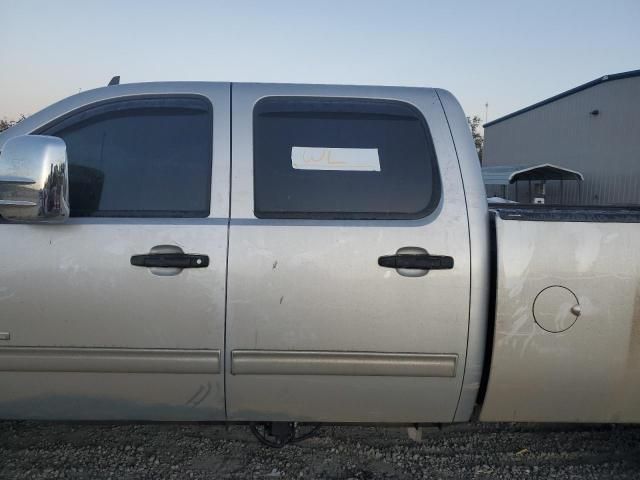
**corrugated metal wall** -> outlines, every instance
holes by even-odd
[[[547,182],[546,193],[547,203],[566,203],[594,205],[640,204],[640,77],[632,77],[603,83],[486,127],[483,165],[530,165],[549,163],[579,171],[585,176],[580,195],[576,182],[564,182],[563,195],[561,199],[559,182]],[[518,201],[528,202],[528,185],[522,181],[518,187]],[[502,195],[501,187],[488,187],[488,195]],[[509,199],[515,199],[515,187],[510,185]],[[592,110],[599,110],[599,115],[591,115]]]

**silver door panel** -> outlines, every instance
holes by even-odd
[[[153,223],[145,225],[139,221],[114,219],[90,223],[88,219],[72,219],[71,223],[63,225],[0,225],[0,243],[20,238],[10,248],[12,255],[5,260],[0,287],[2,307],[2,328],[11,334],[11,339],[1,346],[97,347],[140,348],[223,349],[224,325],[224,296],[226,253],[226,221],[204,220]],[[172,244],[181,246],[185,251],[209,254],[211,266],[205,269],[186,269],[177,275],[165,277],[155,275],[147,268],[135,267],[130,264],[132,254],[146,253],[156,244]]]
[[[440,101],[432,89],[242,84],[233,86],[233,129],[232,214],[230,236],[227,329],[227,410],[230,420],[311,419],[329,421],[452,421],[459,397],[466,352],[469,306],[469,239],[464,194],[457,157]],[[421,220],[373,221],[339,221],[259,220],[253,214],[252,108],[258,99],[272,95],[297,95],[396,99],[416,106],[427,119],[438,158],[443,194],[436,212]],[[382,368],[379,376],[352,375],[326,375],[326,370],[310,374],[233,374],[229,358],[242,350],[334,352],[356,355],[368,352],[457,356],[454,376],[385,376]],[[378,256],[392,254],[406,246],[422,247],[434,255],[449,255],[455,258],[454,270],[435,270],[420,278],[410,278],[376,265]],[[380,367],[375,358],[365,359],[362,367],[369,373]]]
[[[120,85],[84,92],[52,105],[0,135],[0,147],[12,136],[27,134],[75,110],[104,101],[152,95],[201,95],[213,104],[213,148],[210,218],[176,219],[73,218],[63,225],[20,225],[0,224],[0,246],[3,267],[0,273],[0,332],[7,334],[0,338],[0,383],[0,418],[191,420],[220,420],[225,418],[223,371],[225,294],[229,200],[230,100],[228,83],[164,83]],[[152,269],[131,266],[131,255],[147,254],[157,245],[209,256],[209,268],[185,269],[170,276],[155,275]]]

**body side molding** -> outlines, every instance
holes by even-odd
[[[456,377],[457,354],[430,354],[316,351],[252,350],[233,350],[231,354],[231,374],[236,375],[332,375],[355,376],[396,376],[429,377]]]
[[[110,348],[86,347],[78,348],[56,347],[0,347],[0,371],[25,372],[85,372],[108,373],[204,373],[217,374],[221,372],[219,350],[160,349]]]

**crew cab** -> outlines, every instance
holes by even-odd
[[[630,208],[593,208],[505,205],[489,209],[479,163],[463,110],[450,92],[432,88],[187,82],[114,85],[80,93],[41,110],[0,135],[0,419],[300,422],[445,423],[470,421],[640,422],[640,210]]]

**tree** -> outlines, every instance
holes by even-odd
[[[482,125],[482,121],[480,117],[476,115],[472,117],[467,117],[468,122],[470,127],[476,149],[480,162],[482,162],[484,139],[482,135],[479,130],[481,125]]]
[[[5,116],[5,118],[0,119],[0,132],[1,132],[15,125],[20,122],[26,118],[25,115],[21,114],[17,120],[8,120]]]

